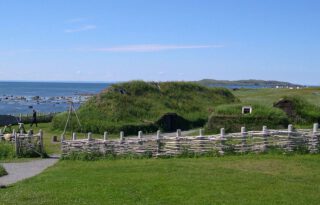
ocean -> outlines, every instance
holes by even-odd
[[[72,101],[77,109],[82,103],[88,100],[91,96],[100,92],[112,84],[110,83],[70,83],[36,82],[0,82],[0,115],[8,115],[31,114],[33,109],[37,110],[38,113],[43,113],[62,112],[67,110],[69,106],[68,102]],[[258,86],[250,86],[228,85],[215,85],[215,87],[225,87],[230,89],[239,88],[250,88],[255,89],[264,87]]]
[[[64,83],[42,82],[0,82],[0,115],[7,114],[15,115],[24,114],[31,114],[33,109],[35,109],[40,113],[62,112],[67,110],[69,105],[68,102],[73,100],[75,107],[79,107],[80,104],[88,100],[91,96],[100,92],[104,89],[111,85],[110,83]]]

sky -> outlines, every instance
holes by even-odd
[[[310,85],[320,85],[320,1],[316,0],[170,0],[50,0],[40,0],[0,0],[0,81],[68,81],[109,82],[133,80],[161,81],[182,80],[199,80],[205,78],[231,80],[249,79],[278,80]]]

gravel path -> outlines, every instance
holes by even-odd
[[[8,173],[8,175],[1,177],[0,178],[0,186],[6,186],[17,182],[34,176],[39,174],[47,168],[53,165],[58,161],[58,157],[53,157],[55,158],[41,159],[35,160],[27,162],[15,163],[2,163],[3,167],[5,168]]]

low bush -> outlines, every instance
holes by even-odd
[[[4,167],[0,165],[0,177],[8,174],[4,168]]]
[[[3,159],[8,159],[13,158],[15,157],[15,153],[14,146],[13,144],[5,141],[0,141],[0,160]]]

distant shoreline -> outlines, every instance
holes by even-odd
[[[296,86],[305,87],[320,87],[320,85],[302,84],[288,82],[271,80],[257,80],[253,79],[243,80],[224,80],[206,79],[203,79],[199,80],[171,80],[165,81],[167,80],[159,81],[155,80],[154,82],[192,82],[198,83],[206,86],[213,87],[225,87],[229,85],[230,86],[255,86],[264,87],[281,86],[298,87]],[[140,79],[132,79],[134,80],[122,81],[68,81],[39,81],[17,80],[0,80],[0,83],[63,83],[74,84],[78,83],[89,84],[113,84],[122,83],[130,81],[134,81],[136,80],[140,81]],[[144,80],[147,82],[153,82],[152,80]]]

